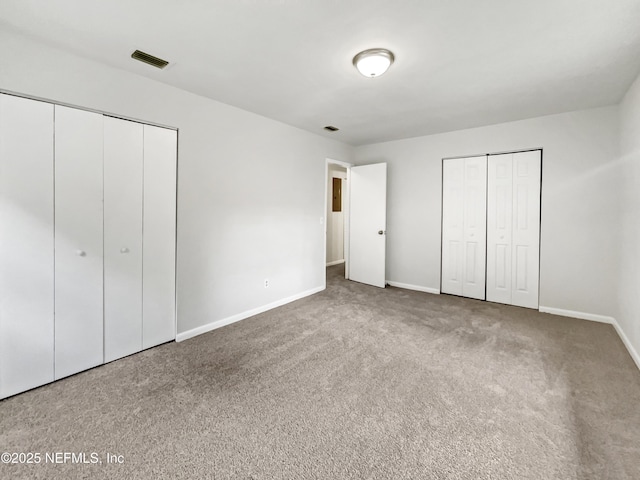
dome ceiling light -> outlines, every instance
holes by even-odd
[[[392,52],[386,49],[376,48],[362,51],[353,58],[353,64],[362,75],[371,78],[377,77],[385,73],[390,66],[394,61],[394,56]]]

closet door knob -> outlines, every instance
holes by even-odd
[[[124,247],[120,249],[120,253],[124,254],[129,253],[129,249],[126,247]]]
[[[81,256],[82,257],[86,256],[86,252],[82,250],[77,250],[76,253],[77,256]]]

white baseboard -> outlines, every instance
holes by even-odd
[[[399,288],[429,293],[432,294],[440,294],[440,290],[438,289],[427,287],[402,283],[388,280],[387,279],[386,283],[391,286]]]
[[[613,326],[621,339],[635,363],[639,370],[640,368],[640,356],[637,351],[631,343],[629,339],[619,325],[617,321],[614,320]]]
[[[327,267],[336,265],[345,263],[345,260],[343,259],[341,260],[339,260],[326,263],[326,265]]]
[[[581,319],[603,323],[611,324],[615,324],[615,320],[613,317],[601,315],[582,312],[561,309],[550,307],[540,306],[539,311],[543,313],[547,313],[556,315]]]
[[[326,286],[321,286],[271,303],[254,309],[250,310],[219,320],[210,323],[181,333],[177,333],[176,342],[180,342],[188,339],[231,324],[278,307],[325,290]]]
[[[609,324],[613,326],[635,363],[639,370],[640,368],[640,356],[619,324],[614,317],[586,313],[560,309],[549,307],[540,306],[539,309],[540,312],[581,319],[599,322]]]

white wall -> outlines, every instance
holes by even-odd
[[[178,332],[182,333],[293,297],[323,287],[325,282],[324,226],[320,221],[326,211],[324,200],[326,157],[350,161],[352,147],[132,74],[63,52],[19,35],[0,31],[0,89],[11,91],[179,128],[177,293],[178,297]],[[270,278],[270,288],[264,289],[264,278]]]
[[[540,301],[541,306],[602,316],[613,316],[616,312],[618,245],[615,233],[619,228],[617,209],[617,179],[613,166],[618,150],[618,112],[616,106],[531,119],[448,133],[357,147],[355,153],[355,164],[388,162],[387,280],[428,289],[440,289],[441,215],[441,158],[509,151],[531,148],[543,148]]]
[[[583,111],[423,137],[354,148],[148,79],[71,55],[19,35],[0,31],[0,89],[8,90],[179,128],[178,257],[178,332],[187,332],[322,287],[325,280],[321,218],[327,214],[324,199],[326,157],[350,162],[354,154],[358,164],[388,161],[388,280],[425,288],[440,288],[441,158],[540,147],[544,149],[540,304],[544,306],[598,315],[615,316],[630,342],[640,351],[639,247],[640,181],[640,86],[637,80],[620,106]],[[270,289],[263,288],[263,279],[270,278]],[[619,142],[618,121],[623,134]]]
[[[327,265],[336,263],[344,260],[344,200],[346,193],[346,168],[340,166],[335,164],[328,164],[328,171],[327,194],[327,252],[326,259]],[[342,212],[332,212],[333,178],[338,178],[343,179],[342,188]]]
[[[635,357],[636,362],[640,368],[640,176],[640,77],[638,77],[622,101],[620,107],[620,125],[621,129],[619,170],[620,174],[620,200],[621,226],[616,235],[619,240],[619,251],[621,257],[618,296],[619,310],[616,318],[626,340]]]

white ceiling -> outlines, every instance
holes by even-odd
[[[123,69],[332,138],[356,145],[435,133],[617,103],[640,71],[640,0],[148,0],[0,0],[0,27],[24,33],[66,50]],[[384,47],[394,52],[397,61],[384,76],[373,79],[362,77],[351,64],[354,55],[365,48]],[[136,48],[172,62],[163,72],[129,58]],[[323,131],[325,124],[341,128],[336,134]]]

